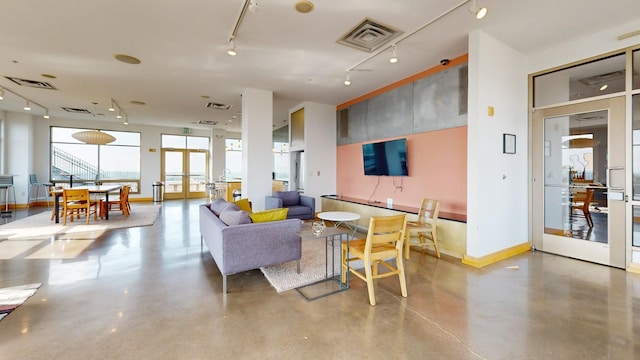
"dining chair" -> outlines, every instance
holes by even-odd
[[[342,283],[346,282],[347,273],[350,272],[366,282],[368,291],[370,305],[375,307],[376,303],[374,288],[374,279],[398,275],[400,283],[401,295],[407,297],[405,273],[402,256],[406,225],[406,214],[402,215],[371,217],[366,239],[357,239],[342,243]],[[364,273],[350,264],[356,260],[362,260],[364,268]],[[380,273],[378,269],[379,264],[383,266],[389,271]],[[391,263],[390,260],[395,260],[395,264]]]
[[[580,211],[583,215],[589,228],[593,228],[594,226],[590,211],[590,206],[594,196],[594,189],[588,188],[583,191],[579,191],[575,193],[571,206],[572,215],[574,210]]]
[[[440,258],[440,254],[437,241],[437,224],[440,204],[438,200],[423,198],[419,211],[417,221],[407,221],[406,238],[404,246],[404,256],[405,260],[409,260],[410,248],[411,245],[419,246],[423,249],[433,243],[434,249],[437,257]],[[418,234],[418,242],[411,243],[411,234]]]
[[[59,185],[53,185],[49,187],[49,193],[54,200],[54,207],[52,211],[51,218],[52,222],[55,219],[56,211],[59,213],[59,208],[61,204],[60,202],[57,209],[55,207],[55,196],[60,196],[54,192],[57,190],[62,190],[63,188],[63,186]]]
[[[38,182],[37,175],[35,174],[29,174],[28,195],[28,199],[27,201],[29,205],[31,199],[35,199],[37,204],[40,188],[44,188],[45,195],[47,202],[48,207],[50,203],[50,192],[48,192],[49,188],[54,185],[51,183],[42,183]],[[36,189],[36,193],[34,198],[31,197],[33,187],[37,188]]]
[[[16,201],[16,194],[14,185],[13,176],[11,175],[0,175],[0,189],[4,189],[5,208],[2,212],[9,212],[9,189],[11,189],[13,193],[14,205],[15,210],[17,206]]]
[[[107,202],[105,197],[100,200],[100,217],[103,218],[107,210],[111,211],[114,209],[123,211],[121,212],[127,217],[130,215],[131,211],[130,205],[128,200],[131,187],[130,185],[125,185],[121,188],[119,196],[114,197],[110,197],[109,201]]]
[[[69,216],[72,223],[74,215],[80,217],[81,213],[84,213],[86,217],[86,222],[88,225],[90,215],[94,214],[94,221],[97,221],[98,207],[100,201],[91,199],[90,194],[88,189],[75,188],[63,189],[63,225],[66,225],[67,220],[67,216]]]

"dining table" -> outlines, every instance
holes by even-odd
[[[106,203],[110,202],[109,201],[109,193],[117,191],[119,192],[123,185],[115,184],[110,184],[108,185],[93,185],[77,187],[72,189],[88,189],[90,194],[104,194]],[[54,201],[55,223],[59,223],[59,213],[60,197],[63,195],[64,189],[56,189],[52,191]],[[109,210],[107,205],[105,208],[105,220],[109,220]]]

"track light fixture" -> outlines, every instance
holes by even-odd
[[[486,15],[488,11],[486,7],[479,8],[478,5],[477,0],[470,0],[469,10],[477,19],[481,19]]]
[[[31,111],[32,109],[32,104],[38,106],[38,107],[43,109],[48,116],[48,108],[45,107],[40,104],[25,97],[7,88],[1,87],[0,88],[0,100],[4,100],[5,95],[10,94],[22,99],[26,102],[23,108],[26,111]]]
[[[344,81],[344,85],[348,86],[351,85],[350,76],[350,72],[348,69],[346,72],[346,77]]]
[[[50,118],[48,109],[45,109],[45,115],[44,113],[43,118],[48,119]]]
[[[233,56],[237,55],[235,42],[233,37],[231,37],[229,41],[229,48],[227,52],[228,55]]]
[[[392,54],[390,60],[389,58],[389,62],[393,64],[398,62],[397,51],[397,49],[396,44],[393,44],[392,47]]]
[[[375,57],[387,51],[391,46],[392,50],[392,54],[389,60],[390,63],[394,63],[398,61],[397,52],[397,44],[425,29],[452,13],[464,8],[468,6],[468,10],[475,15],[477,19],[483,18],[487,13],[487,8],[478,8],[478,0],[462,0],[458,4],[453,6],[439,15],[413,30],[398,37],[392,45],[383,47],[382,46],[368,56],[358,62],[347,68],[346,72],[347,74],[344,84],[348,86],[351,82],[349,76],[350,71],[358,69],[359,67]],[[441,64],[444,65],[448,65],[448,59],[445,64],[442,59]]]
[[[111,99],[111,103],[109,109],[108,107],[108,111],[113,112],[115,111],[114,101],[115,100]]]
[[[124,112],[117,102],[112,98],[111,101],[111,107],[107,110],[111,111],[115,111],[117,110],[116,118],[118,119],[122,119],[123,117],[126,119],[128,119],[128,115]],[[128,122],[128,120],[125,120],[125,122]]]
[[[128,118],[129,117],[125,117],[125,119],[123,123],[125,125],[129,125]]]

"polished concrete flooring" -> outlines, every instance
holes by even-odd
[[[401,298],[397,278],[380,279],[376,285],[377,307],[369,306],[365,283],[353,278],[350,290],[309,302],[296,291],[276,293],[259,270],[229,276],[229,293],[221,294],[222,279],[208,251],[201,252],[198,225],[197,201],[164,201],[159,220],[153,226],[109,231],[95,240],[81,254],[69,259],[26,259],[38,246],[0,261],[0,288],[42,281],[42,287],[23,305],[0,321],[0,359],[439,359],[640,359],[640,276],[616,269],[538,252],[524,254],[481,269],[470,268],[451,258],[438,259],[413,250],[407,268],[408,298]],[[24,217],[28,213],[22,209],[13,217]]]

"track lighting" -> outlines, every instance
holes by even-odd
[[[23,109],[27,111],[30,111],[31,109],[30,105],[29,100],[26,100],[26,103]]]
[[[227,52],[228,55],[233,56],[237,55],[235,42],[233,36],[229,41],[229,48]]]
[[[115,100],[111,99],[111,104],[109,108],[108,107],[108,111],[113,112],[115,111],[114,101]]]
[[[396,63],[397,63],[398,59],[397,54],[397,49],[396,44],[393,44],[392,47],[392,54],[390,60],[389,58],[389,62],[393,64]]]
[[[48,119],[50,118],[48,109],[45,109],[45,115],[44,113],[43,118]]]
[[[0,88],[0,100],[3,100],[4,98],[4,89]]]
[[[474,14],[477,19],[481,19],[486,15],[488,11],[486,7],[479,8],[478,5],[477,0],[471,0],[470,2],[469,11],[473,14]]]
[[[350,72],[348,69],[346,72],[346,77],[344,81],[344,85],[348,86],[351,85],[350,76]]]
[[[121,119],[123,117],[121,112],[120,110],[116,116],[117,119]]]
[[[125,119],[123,123],[125,125],[129,125],[128,118],[129,117],[125,117]]]

